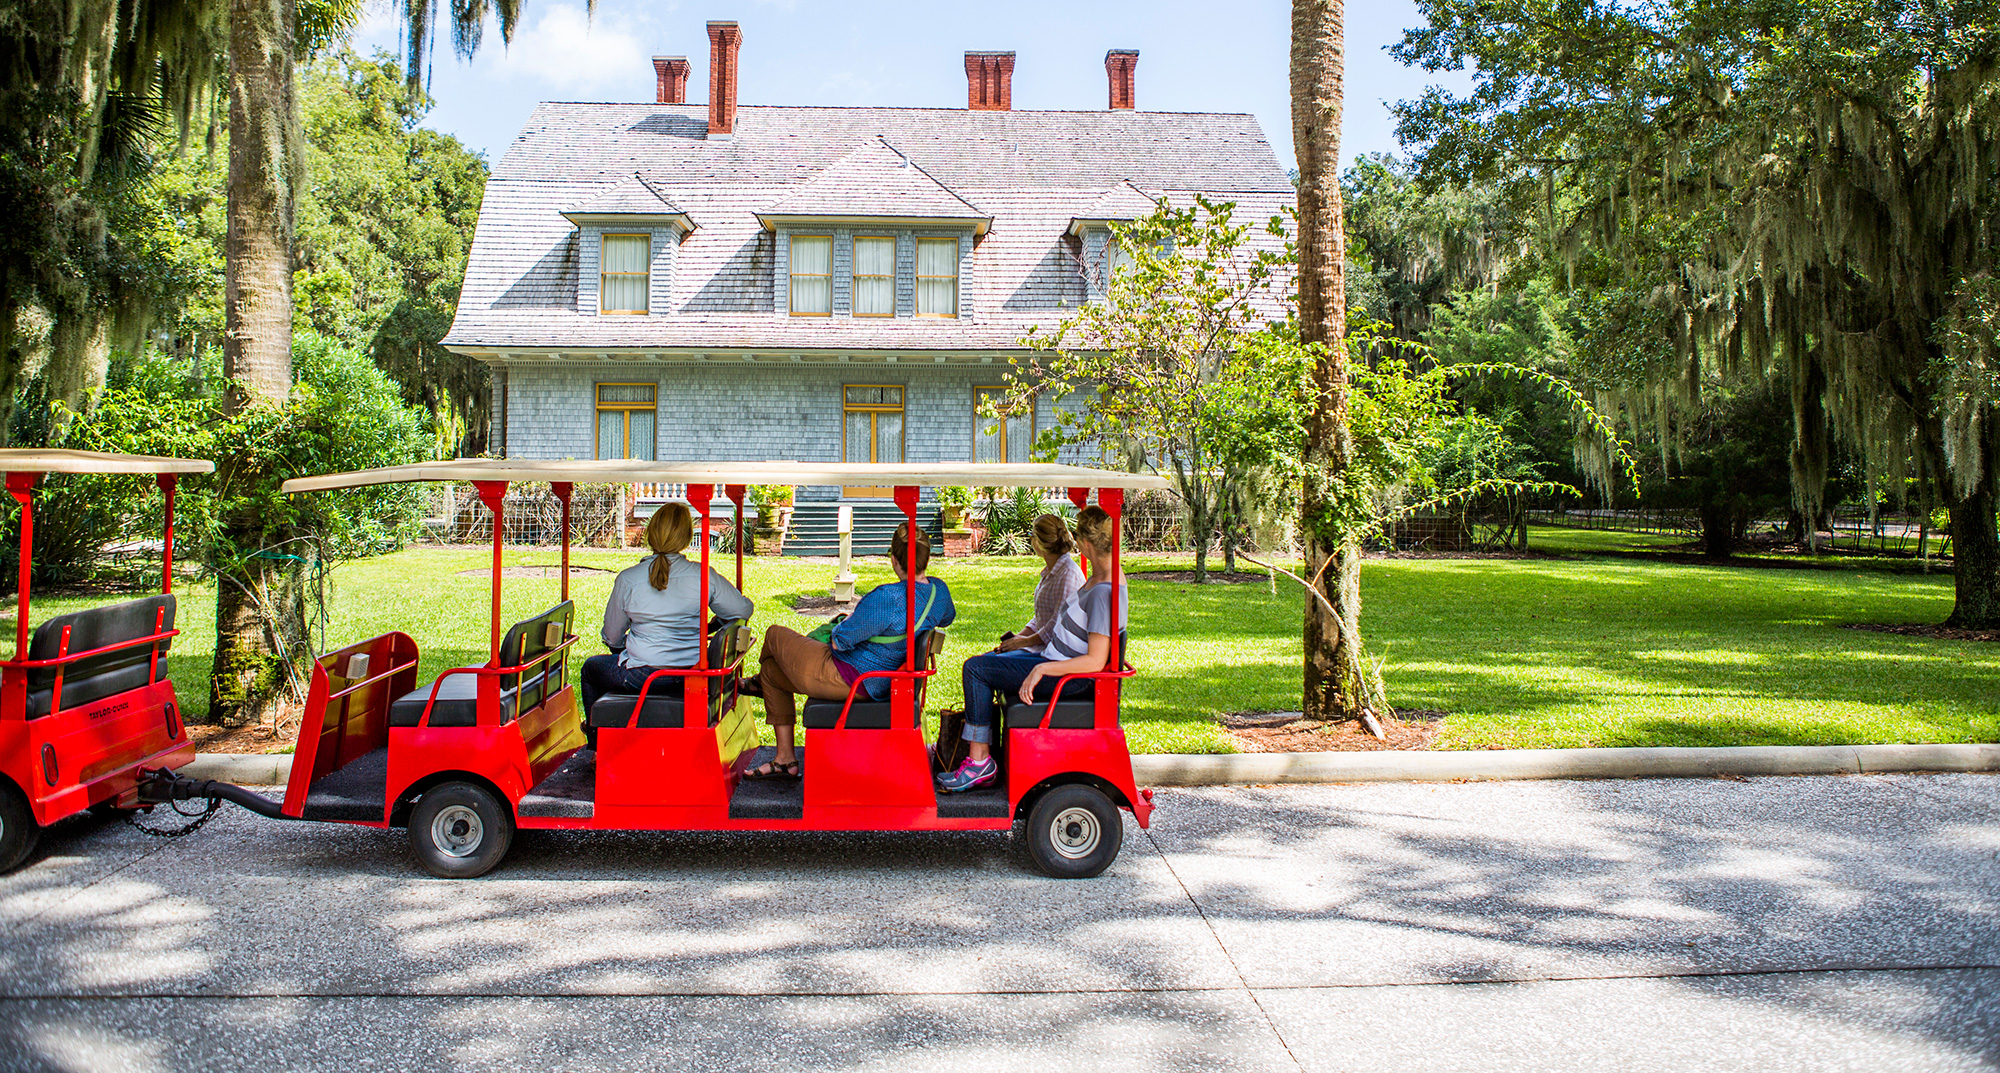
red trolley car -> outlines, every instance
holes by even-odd
[[[136,805],[141,772],[190,762],[196,754],[185,733],[174,688],[167,678],[166,654],[176,635],[173,584],[174,496],[179,475],[213,472],[209,461],[54,449],[0,449],[7,490],[20,507],[18,579],[15,658],[0,663],[0,872],[15,867],[31,853],[44,826],[101,804]],[[152,475],[166,498],[161,594],[53,617],[30,632],[30,580],[34,546],[34,489],[44,473]]]
[[[517,828],[688,830],[1006,830],[1022,822],[1032,857],[1043,870],[1058,877],[1095,876],[1115,859],[1122,841],[1121,808],[1148,824],[1152,793],[1136,788],[1119,710],[1121,683],[1133,674],[1116,637],[1105,669],[1071,677],[1093,680],[1089,697],[1007,705],[999,755],[1003,777],[979,792],[938,793],[922,723],[923,700],[943,642],[942,632],[908,633],[901,667],[864,676],[889,679],[891,695],[878,703],[856,685],[844,702],[808,701],[800,712],[812,761],[800,781],[743,779],[769,750],[732,748],[718,728],[733,709],[751,636],[744,622],[705,623],[696,667],[654,672],[638,695],[609,695],[583,713],[571,681],[574,609],[568,594],[569,497],[574,483],[681,483],[701,520],[702,606],[707,607],[712,504],[718,486],[736,509],[736,572],[741,585],[744,491],[752,484],[886,486],[914,529],[921,487],[944,485],[1062,487],[1080,507],[1092,493],[1117,524],[1125,490],[1163,486],[1161,477],[1058,465],[935,465],[459,460],[291,480],[286,492],[311,492],[405,481],[470,481],[495,517],[489,658],[483,666],[450,669],[431,683],[417,682],[418,646],[406,633],[389,633],[327,653],[318,660],[282,805],[218,784],[163,780],[160,797],[226,796],[270,816],[406,828],[421,865],[440,877],[477,877],[500,863]],[[564,506],[562,599],[540,615],[508,626],[500,617],[502,511],[510,481],[548,481]]]

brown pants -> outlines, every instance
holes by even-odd
[[[797,707],[794,694],[803,694],[814,699],[845,700],[850,689],[835,667],[829,646],[806,637],[784,626],[773,625],[767,629],[761,649],[759,681],[761,685],[768,724],[774,726],[792,726],[797,720]]]

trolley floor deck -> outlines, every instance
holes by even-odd
[[[383,746],[354,759],[341,768],[314,781],[309,788],[301,818],[313,820],[377,822],[383,820],[386,801],[388,750]]]
[[[593,818],[595,813],[596,771],[596,751],[585,747],[578,750],[563,764],[520,799],[516,810],[521,817],[550,818]]]
[[[742,778],[730,798],[729,815],[731,819],[802,819],[804,814],[804,783],[802,779],[758,779]],[[775,759],[775,747],[763,746],[758,749],[746,769],[753,769]],[[805,749],[797,751],[802,763],[805,758]]]

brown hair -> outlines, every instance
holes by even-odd
[[[1077,539],[1088,543],[1100,553],[1112,550],[1114,543],[1114,528],[1109,513],[1097,505],[1089,505],[1079,511],[1075,529]]]
[[[1068,526],[1060,516],[1050,513],[1045,513],[1036,518],[1033,528],[1033,540],[1038,549],[1057,555],[1067,554],[1076,547]]]
[[[898,524],[890,543],[890,554],[895,561],[912,578],[923,573],[927,567],[931,552],[929,536],[920,528],[916,529],[913,535],[908,522]],[[914,563],[910,562],[913,556],[907,551],[914,535]]]
[[[649,583],[657,590],[665,590],[670,576],[670,555],[685,550],[692,538],[693,527],[691,509],[684,503],[667,503],[658,507],[649,519],[645,532],[648,545],[655,555],[649,573]]]

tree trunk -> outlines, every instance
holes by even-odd
[[[1344,0],[1293,0],[1290,78],[1295,149],[1298,161],[1298,281],[1301,342],[1315,348],[1305,461],[1308,473],[1302,504],[1302,528],[1307,544],[1306,573],[1320,589],[1307,599],[1304,616],[1304,713],[1310,719],[1354,718],[1383,706],[1378,680],[1363,664],[1359,623],[1359,548],[1353,528],[1352,493],[1337,484],[1354,454],[1348,419],[1348,377],[1344,336],[1344,241],[1340,185],[1340,128],[1343,108]]]
[[[1709,558],[1726,559],[1731,557],[1735,548],[1734,530],[1732,513],[1727,502],[1712,500],[1703,501],[1698,510],[1704,552]]]
[[[11,435],[20,368],[20,360],[15,348],[17,310],[7,270],[0,266],[0,448],[12,446]]]
[[[298,173],[293,56],[295,0],[231,0],[229,64],[230,128],[224,371],[230,381],[225,402],[230,412],[285,403],[291,383],[291,301],[294,181]],[[280,688],[284,681],[274,636],[285,634],[292,601],[273,593],[254,553],[276,542],[278,536],[258,513],[249,510],[226,516],[216,550],[218,632],[211,682],[211,719],[228,725],[258,720],[284,700]],[[247,443],[225,463],[217,485],[245,489],[276,480],[268,457]]]
[[[1207,563],[1208,549],[1212,536],[1213,514],[1198,505],[1191,499],[1189,505],[1189,530],[1190,544],[1193,551],[1193,585],[1205,584],[1207,579]]]
[[[1953,612],[1944,625],[1962,628],[1993,628],[2000,625],[2000,533],[1996,533],[1995,498],[1989,490],[1949,502],[1950,534],[1955,576],[1955,600]]]

